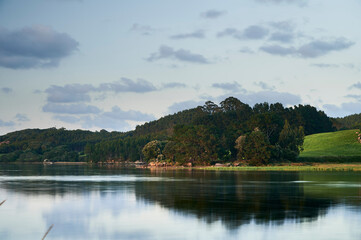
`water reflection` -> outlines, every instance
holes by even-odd
[[[305,196],[303,189],[303,184],[299,182],[300,178],[299,173],[252,172],[225,172],[221,174],[214,172],[191,172],[182,177],[195,179],[198,181],[192,182],[137,182],[135,185],[135,193],[138,198],[145,199],[152,202],[156,202],[165,207],[182,213],[193,214],[205,220],[209,223],[221,220],[228,228],[236,228],[243,224],[248,223],[253,220],[259,224],[266,223],[272,221],[278,224],[282,224],[285,220],[304,221],[312,221],[321,215],[324,215],[326,211],[333,203],[333,199],[321,198],[313,198]],[[178,174],[168,172],[162,173],[155,172],[154,176]]]
[[[84,166],[43,166],[39,165],[29,166],[12,165],[0,167],[0,200],[7,199],[6,203],[0,207],[0,239],[40,239],[50,225],[55,224],[47,239],[218,239],[231,238],[274,239],[274,236],[286,236],[290,239],[303,239],[307,236],[315,236],[320,240],[341,235],[343,239],[358,239],[354,236],[361,236],[361,231],[356,225],[361,221],[360,174],[354,173],[321,173],[261,172],[160,171],[121,169],[92,168]]]

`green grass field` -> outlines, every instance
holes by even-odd
[[[361,144],[357,140],[357,136],[356,132],[360,131],[355,129],[356,130],[348,130],[333,132],[316,134],[310,135],[305,137],[304,146],[303,144],[304,150],[300,153],[300,158],[307,157],[352,157],[361,156]]]
[[[255,167],[251,166],[231,167],[202,167],[198,169],[208,170],[239,171],[361,171],[361,144],[357,139],[357,134],[355,133],[360,131],[355,129],[356,130],[348,130],[310,135],[305,137],[304,146],[304,151],[302,151],[298,159],[298,163],[275,163],[265,166]]]

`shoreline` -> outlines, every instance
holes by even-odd
[[[50,162],[46,163],[40,162],[2,162],[0,165],[14,164],[17,165],[44,165],[48,166],[55,165],[87,165],[90,163],[84,162]]]
[[[328,171],[348,171],[361,172],[361,162],[357,163],[351,163],[347,164],[343,163],[310,163],[306,165],[279,164],[279,165],[255,166],[239,166],[235,167],[233,166],[227,167],[205,166],[183,167],[175,166],[177,167],[147,167],[143,169],[158,170],[183,170],[181,169],[188,170],[194,170],[217,171],[323,171],[321,172]]]
[[[204,170],[217,171],[350,171],[361,172],[361,163],[348,163],[350,164],[342,163],[313,163],[308,165],[296,165],[284,164],[280,165],[260,166],[253,166],[231,167],[201,167],[200,169]]]
[[[84,165],[103,167],[125,168],[148,169],[153,171],[170,170],[195,170],[218,171],[350,171],[361,172],[361,162],[353,163],[316,163],[318,162],[304,164],[290,163],[281,163],[276,165],[256,166],[228,166],[230,167],[222,166],[195,166],[191,167],[181,166],[144,166],[140,167],[128,165],[120,164],[104,164],[100,165],[96,164],[92,164],[85,162],[55,162],[47,164],[40,162],[25,163],[21,162],[13,163],[0,163],[0,165],[4,164],[29,165],[39,165],[50,166],[54,165],[73,166],[86,166]]]

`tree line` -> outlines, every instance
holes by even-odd
[[[257,104],[252,107],[233,97],[229,97],[218,105],[210,101],[199,107],[182,111],[136,127],[135,130],[124,133],[102,130],[98,132],[58,129],[53,128],[41,130],[37,129],[29,129],[10,133],[0,137],[0,162],[22,161],[40,161],[47,159],[54,161],[80,161],[103,162],[108,160],[123,161],[166,161],[173,164],[198,164],[207,165],[219,162],[247,161],[255,165],[264,164],[271,161],[292,161],[296,159],[302,146],[304,135],[324,132],[335,131],[335,121],[331,119],[323,112],[310,105],[301,105],[290,107],[285,107],[279,103],[270,104],[265,102]]]
[[[141,159],[149,162],[151,161],[160,162],[165,161],[172,164],[182,165],[186,164],[201,165],[239,161],[247,161],[251,164],[256,165],[265,164],[272,161],[295,161],[302,148],[304,134],[334,131],[332,120],[324,113],[309,105],[300,105],[288,108],[279,103],[272,104],[266,103],[256,104],[253,108],[232,96],[221,102],[219,106],[213,102],[208,101],[202,106],[175,114],[161,119],[162,125],[157,121],[151,122],[135,129],[127,140],[120,139],[117,143],[113,141],[105,141],[96,144],[86,152],[90,160],[95,161],[110,159],[128,160],[132,161]],[[125,154],[129,149],[123,147],[126,141],[133,150],[134,155],[130,156]],[[108,149],[115,149],[117,145],[121,151]]]
[[[341,117],[337,118],[334,119],[335,125],[338,130],[353,129],[361,129],[361,113],[359,114],[354,114],[340,118]]]
[[[123,137],[124,133],[116,132],[109,132],[102,130],[98,132],[94,132],[81,130],[67,130],[63,128],[58,129],[54,128],[50,128],[48,129],[28,129],[9,133],[0,137],[0,162],[39,162],[47,159],[51,161],[61,161],[70,162],[85,161],[84,147],[88,144],[94,144],[102,141],[105,139],[118,139]]]

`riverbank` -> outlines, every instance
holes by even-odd
[[[361,162],[353,163],[287,163],[283,163],[271,165],[261,166],[207,166],[195,166],[191,167],[181,166],[142,166],[138,167],[133,165],[115,164],[104,164],[100,165],[96,164],[90,164],[86,162],[55,162],[51,164],[43,164],[47,166],[58,165],[65,165],[69,166],[76,165],[80,165],[97,166],[109,168],[132,168],[149,169],[153,171],[174,170],[196,170],[219,171],[352,171],[361,172]],[[40,162],[34,162],[32,163],[6,163],[9,164],[22,165],[26,164],[33,165],[44,165]]]
[[[342,164],[332,163],[310,163],[312,164],[302,165],[289,164],[279,165],[257,166],[251,166],[229,167],[216,167],[212,166],[202,167],[196,167],[194,168],[204,170],[221,171],[361,171],[361,163],[351,163],[347,164],[343,163]]]
[[[44,162],[46,163],[42,162],[6,162],[8,163],[4,162],[6,163],[0,163],[1,164],[10,164],[23,165],[27,164],[32,165],[87,165],[90,163],[86,162]]]

